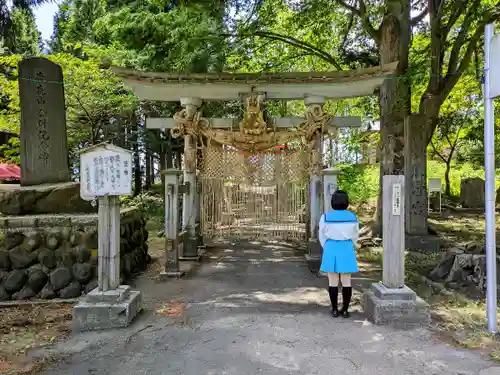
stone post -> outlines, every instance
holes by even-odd
[[[333,194],[338,188],[338,176],[341,171],[334,168],[327,168],[322,171],[323,179],[323,197],[324,201],[323,206],[323,212],[325,213],[331,210],[331,198]]]
[[[178,198],[179,194],[180,178],[181,171],[177,169],[168,169],[161,172],[165,180],[165,222],[164,226],[165,242],[165,263],[164,270],[160,275],[161,278],[170,277],[178,277],[182,276],[179,264],[179,217],[178,218],[179,210],[179,203]]]
[[[404,284],[405,223],[405,187],[405,175],[385,175],[383,179],[383,263],[383,281],[379,283],[373,283],[370,291],[364,293],[362,303],[367,318],[376,324],[392,324],[408,326],[427,324],[431,321],[427,303],[419,298],[416,293]]]
[[[405,186],[405,176],[398,175],[383,176],[383,190],[382,194],[383,200],[383,239],[385,239],[383,243],[383,284],[386,288],[395,289],[404,287],[404,275],[405,231],[405,203],[404,199],[405,195],[403,190]]]
[[[308,240],[308,254],[305,256],[311,271],[315,272],[319,270],[321,255],[321,247],[318,238],[318,226],[320,218],[322,214],[322,202],[321,197],[322,195],[320,169],[322,144],[322,135],[316,135],[313,146],[313,158],[312,162],[313,172],[311,173],[309,187],[309,229],[310,237]],[[304,102],[308,108],[314,105],[323,105],[326,101],[324,97],[318,96],[309,96],[304,99]]]
[[[404,150],[405,154],[405,161],[404,165],[405,173],[405,198],[406,242],[408,249],[436,252],[440,251],[439,238],[436,236],[430,236],[428,232],[428,217],[427,175],[426,171],[427,163],[427,141],[421,125],[425,118],[418,115],[412,115],[405,118],[404,128],[405,146]]]
[[[197,140],[191,135],[184,136],[184,168],[183,172],[184,182],[186,189],[183,194],[183,203],[182,218],[183,230],[186,232],[183,243],[183,252],[180,260],[198,260],[198,240],[196,234],[196,196],[198,193],[196,181],[197,155]],[[181,98],[181,104],[186,110],[188,119],[192,119],[201,105],[201,100],[197,98]]]
[[[109,274],[109,283],[110,289],[115,289],[119,287],[121,283],[120,252],[120,202],[118,196],[109,196],[110,204],[110,233]]]
[[[320,218],[323,213],[331,210],[331,198],[333,194],[337,189],[338,185],[338,176],[341,172],[339,170],[332,168],[322,169],[321,174],[323,179],[322,190],[323,201],[321,205]],[[310,254],[306,255],[306,260],[311,271],[315,272],[319,271],[321,261],[322,249],[317,237],[309,241],[309,246]],[[319,218],[318,223],[319,225]],[[316,234],[317,234],[317,227]]]
[[[110,208],[110,198],[108,195],[98,199],[99,210],[98,229],[98,288],[100,292],[106,292],[110,289],[109,280],[109,258],[111,237],[113,237],[110,231],[111,227]]]
[[[130,286],[120,284],[121,279],[120,270],[120,195],[132,195],[132,152],[109,144],[104,143],[89,148],[83,151],[80,156],[80,167],[82,183],[80,192],[81,198],[88,199],[97,198],[99,203],[98,214],[98,287],[83,297],[78,304],[73,307],[73,325],[75,330],[82,331],[127,327],[137,315],[142,308],[142,297],[140,292],[131,290]]]
[[[99,252],[98,255],[98,285],[99,291],[104,292],[117,289],[120,285],[120,208],[119,197],[115,196],[105,196],[99,198],[98,243]]]

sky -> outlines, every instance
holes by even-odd
[[[39,7],[34,10],[36,22],[37,26],[42,35],[43,40],[47,40],[51,37],[53,29],[53,18],[58,9],[57,1],[53,2],[49,2]]]

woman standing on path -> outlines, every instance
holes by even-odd
[[[318,235],[323,251],[320,271],[328,273],[329,285],[328,289],[332,307],[332,317],[339,317],[338,303],[339,279],[342,285],[342,293],[343,305],[340,313],[346,318],[350,316],[348,310],[352,295],[351,274],[359,271],[355,253],[355,248],[359,235],[359,225],[357,217],[354,213],[348,210],[349,205],[349,201],[347,193],[338,189],[332,196],[331,201],[332,211],[327,212],[321,216]]]

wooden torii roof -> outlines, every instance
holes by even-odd
[[[131,89],[142,100],[169,101],[177,101],[181,98],[194,97],[209,101],[214,100],[228,101],[239,100],[245,95],[255,92],[266,93],[266,100],[300,100],[308,96],[322,96],[328,99],[335,99],[356,97],[370,95],[387,79],[395,75],[398,62],[381,66],[354,70],[332,72],[297,72],[275,73],[215,73],[193,74],[145,72],[116,67],[111,67],[116,75],[123,79],[125,85]]]

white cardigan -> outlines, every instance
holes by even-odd
[[[318,235],[321,246],[324,247],[326,241],[330,239],[339,241],[350,240],[355,244],[357,243],[359,236],[359,222],[343,222],[325,223],[325,215],[323,214],[320,219],[319,226]]]

